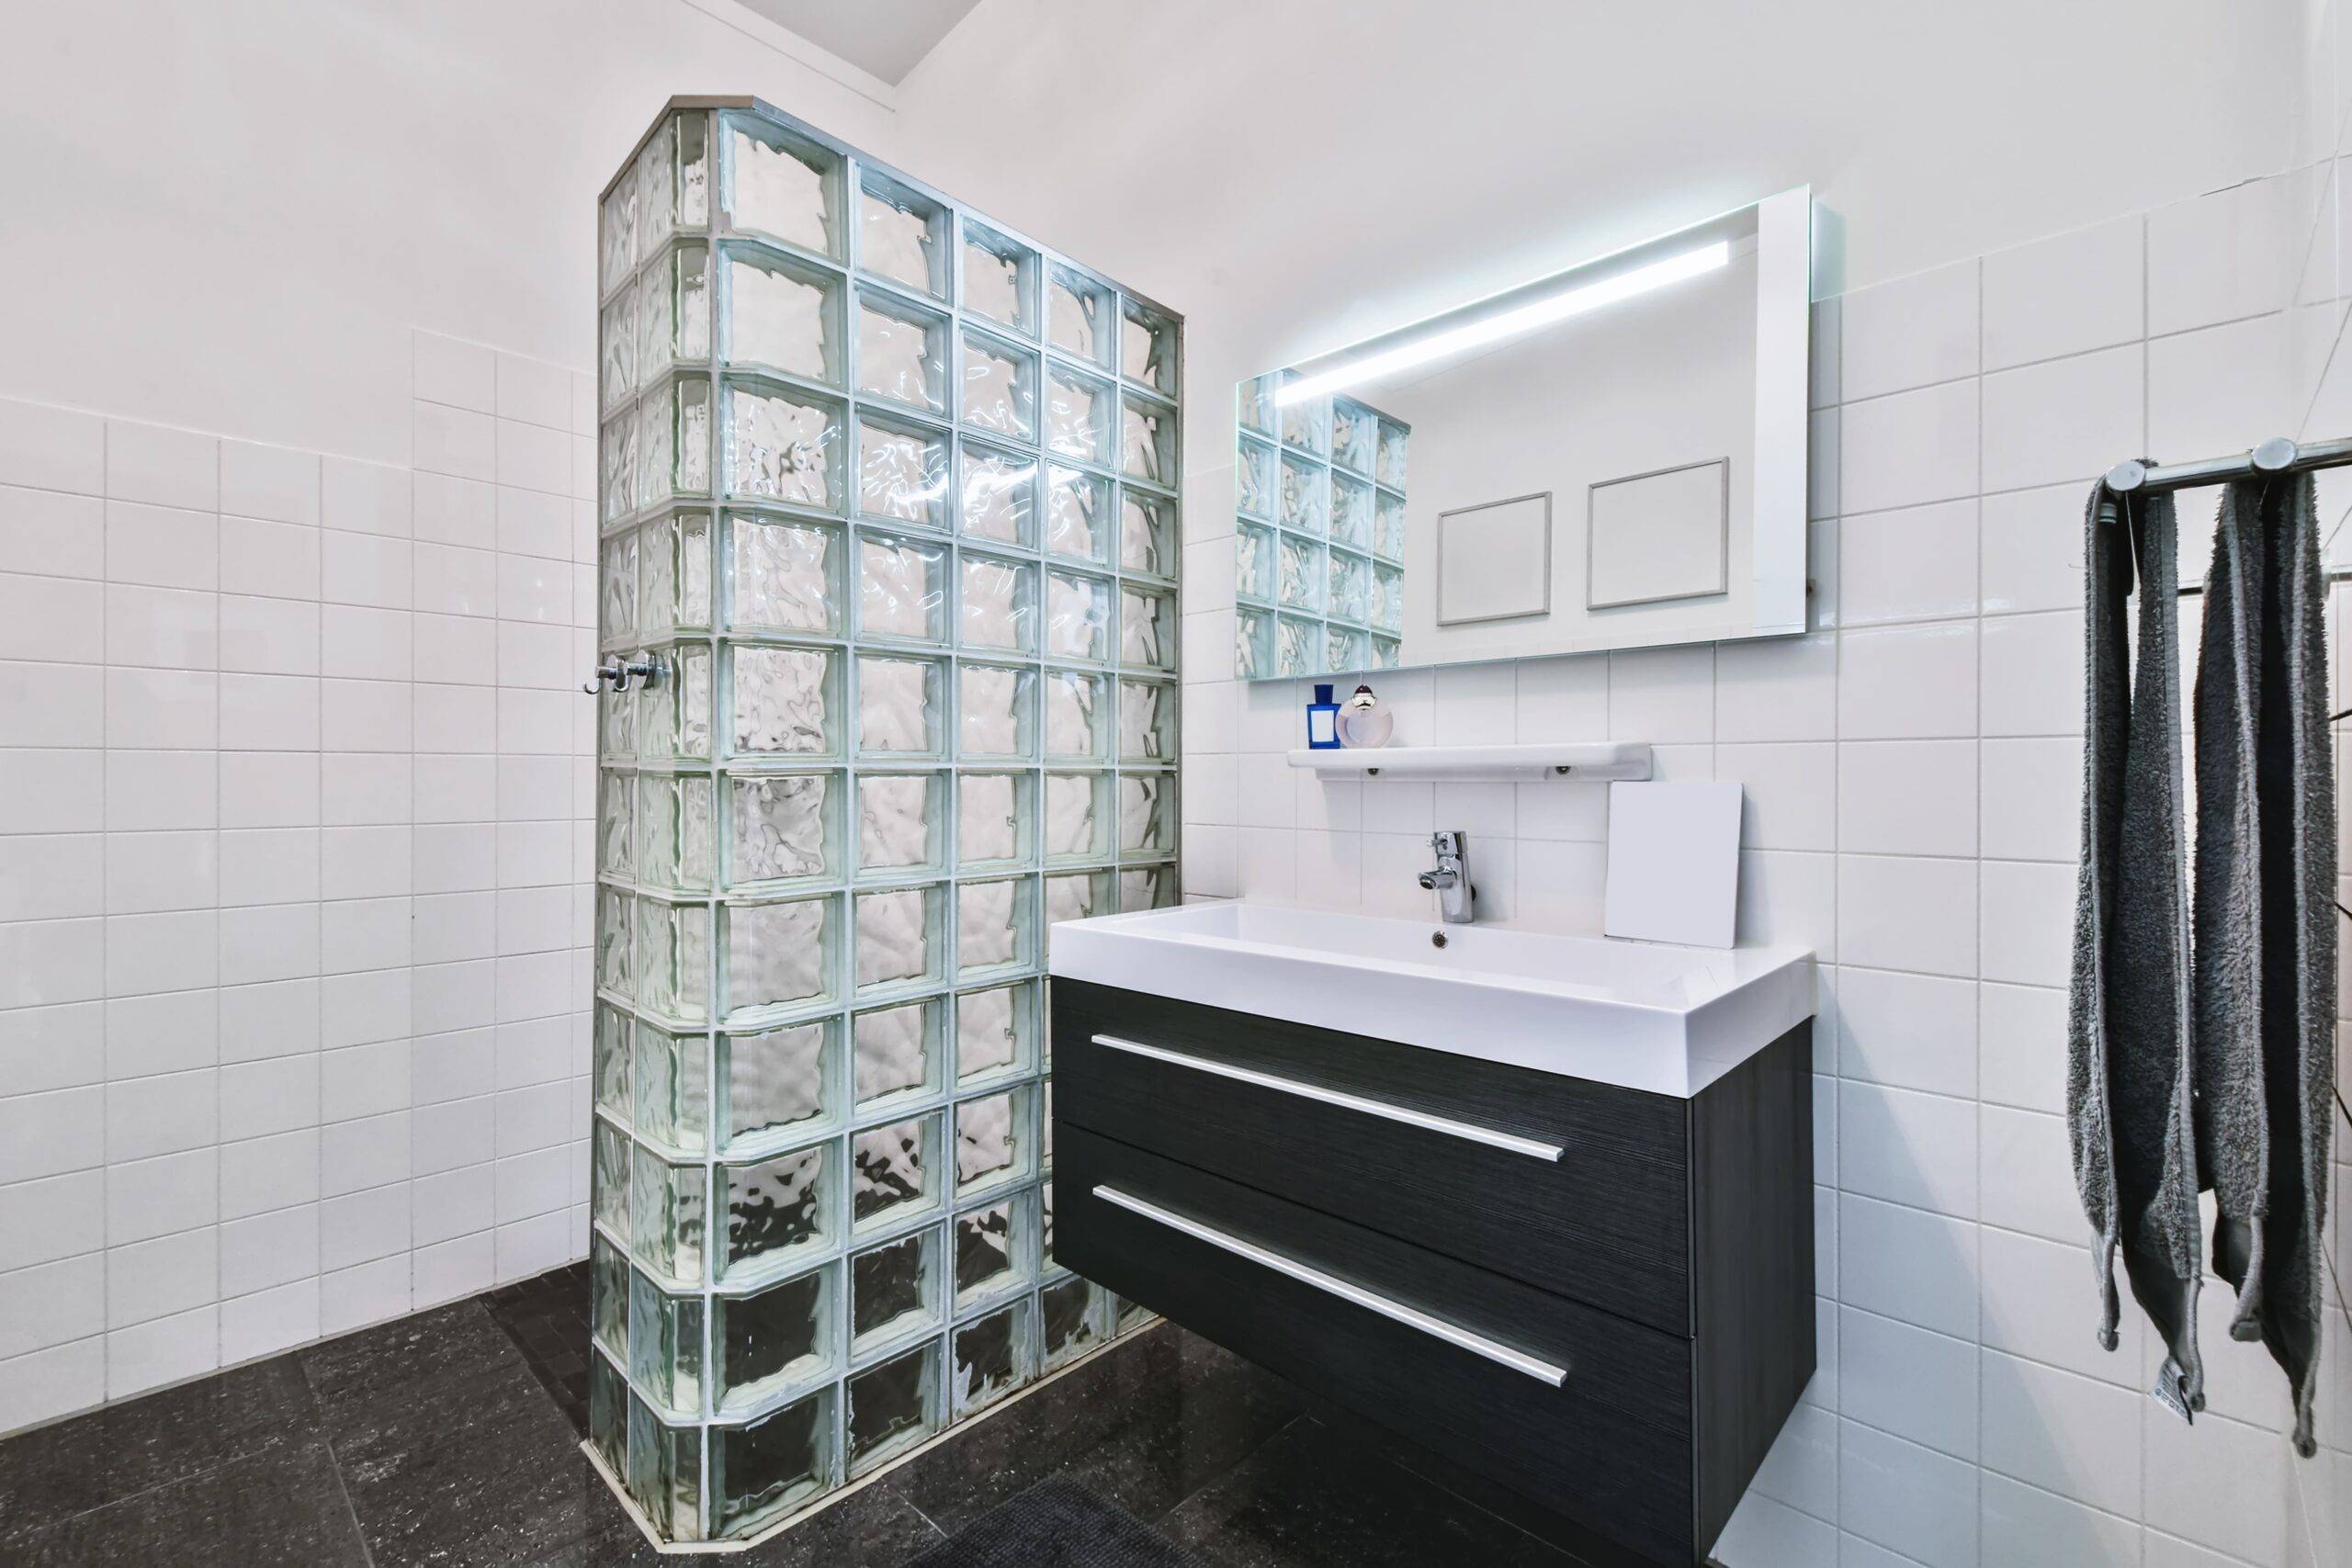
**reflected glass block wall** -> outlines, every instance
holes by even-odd
[[[1274,372],[1241,383],[1238,395],[1237,515],[1238,673],[1245,679],[1355,672],[1397,666],[1404,617],[1405,496],[1409,425],[1353,399],[1328,394],[1283,404],[1276,393],[1296,372]]]
[[[738,1538],[767,1527],[1114,1336],[1127,1309],[1054,1262],[1045,948],[1052,920],[1175,901],[1181,323],[1173,315],[750,100],[677,99],[603,199],[600,226],[600,640],[606,661],[651,661],[657,676],[602,703],[594,1037],[592,1440],[662,1535],[673,1540]]]

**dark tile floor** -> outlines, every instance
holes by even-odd
[[[0,1564],[435,1565],[541,1563],[601,1568],[661,1562],[581,1454],[587,1329],[585,1269],[574,1268],[0,1442]],[[750,1568],[899,1568],[1033,1484],[1065,1476],[1182,1544],[1210,1568],[1571,1567],[1574,1559],[1321,1424],[1290,1386],[1199,1338],[1166,1325],[1140,1335],[732,1562]]]

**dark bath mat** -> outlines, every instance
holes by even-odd
[[[1199,1561],[1148,1526],[1069,1478],[1049,1479],[984,1514],[949,1540],[915,1559],[907,1568],[1197,1568]]]

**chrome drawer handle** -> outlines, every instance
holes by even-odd
[[[1189,1219],[1103,1184],[1091,1189],[1096,1198],[1412,1328],[1557,1388],[1566,1384],[1567,1368],[1548,1362],[1205,1224]]]
[[[1562,1146],[1356,1095],[1314,1086],[1210,1059],[1180,1053],[1099,1032],[1091,1037],[1095,1044],[1438,1133],[1550,1162],[1561,1161],[1566,1152]]]

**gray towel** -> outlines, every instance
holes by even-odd
[[[2312,1392],[2320,1331],[2322,1254],[2331,1136],[2336,932],[2333,892],[2336,846],[2320,548],[2311,475],[2232,482],[2220,508],[2208,586],[2196,694],[2197,849],[2195,1049],[2199,1169],[2217,1197],[2213,1270],[2238,1290],[2232,1337],[2263,1341],[2287,1373],[2294,1397],[2298,1450],[2312,1454]]]
[[[2098,1238],[2093,1260],[2102,1294],[2101,1345],[2114,1349],[2119,1310],[2113,1263],[2120,1248],[2133,1295],[2160,1331],[2169,1350],[2154,1393],[2186,1417],[2203,1405],[2202,1368],[2197,1353],[2195,1303],[2201,1275],[2188,1008],[2188,955],[2178,660],[2177,534],[2170,495],[2121,495],[2095,486],[2086,513],[2086,700],[2083,826],[2069,1021],[2068,1111],[2075,1179]],[[2140,606],[2136,669],[2128,646],[2135,568]]]

